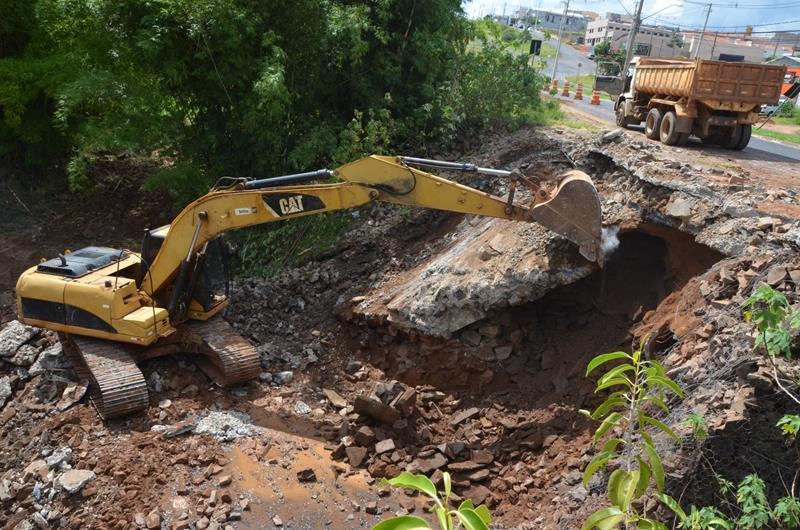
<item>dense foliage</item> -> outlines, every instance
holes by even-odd
[[[8,0],[0,6],[0,155],[20,168],[66,167],[73,189],[87,186],[85,169],[97,154],[109,152],[157,153],[165,168],[149,184],[167,187],[185,199],[207,186],[211,175],[262,176],[340,162],[369,151],[398,147],[417,148],[431,141],[446,143],[466,128],[482,128],[498,121],[531,119],[539,101],[540,77],[526,65],[526,57],[517,57],[488,42],[468,53],[467,44],[477,33],[462,12],[460,0],[136,0]]]

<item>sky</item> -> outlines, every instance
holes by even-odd
[[[702,28],[707,8],[699,4],[711,1],[713,5],[708,23],[708,28],[734,31],[748,25],[754,25],[754,31],[800,30],[800,0],[742,0],[738,3],[734,0],[644,0],[643,9],[643,18],[653,14],[643,22],[679,26],[683,28]],[[541,8],[562,11],[564,2],[557,0],[470,0],[463,3],[469,17],[477,17],[492,13],[502,14],[504,7],[508,15],[519,7]],[[637,0],[570,0],[570,10],[587,10],[602,14],[609,12],[625,14],[634,12]],[[787,22],[779,25],[775,22]],[[770,24],[759,27],[758,24]]]

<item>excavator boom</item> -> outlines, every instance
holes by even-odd
[[[206,277],[210,261],[224,252],[219,236],[228,231],[271,222],[356,207],[375,201],[409,205],[526,222],[536,222],[573,242],[586,259],[601,263],[601,203],[588,175],[575,171],[569,172],[551,193],[536,179],[520,172],[483,168],[473,165],[406,157],[371,156],[349,163],[338,168],[258,180],[236,179],[226,187],[217,187],[185,207],[170,224],[147,232],[141,253],[90,246],[31,267],[20,276],[16,288],[18,315],[23,322],[57,331],[80,374],[92,383],[97,410],[106,418],[140,409],[147,405],[147,389],[136,363],[145,359],[177,352],[191,352],[202,356],[201,367],[220,385],[237,384],[257,376],[260,361],[254,348],[218,316],[229,301],[226,293],[214,288]],[[508,195],[502,198],[430,173],[422,168],[434,168],[487,174],[508,179]],[[527,188],[526,204],[515,201],[519,187]],[[340,179],[333,184],[308,183],[330,177]]]

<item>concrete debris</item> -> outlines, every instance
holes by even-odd
[[[16,353],[18,348],[39,334],[40,330],[39,328],[28,326],[16,320],[12,320],[0,330],[0,357],[7,358],[13,357]]]
[[[342,409],[347,406],[347,402],[343,397],[333,390],[329,389],[323,388],[323,393],[331,404],[333,406],[338,409]]]
[[[225,412],[211,412],[201,419],[194,428],[195,434],[207,434],[222,442],[229,442],[242,437],[251,435],[255,429],[251,423],[249,415],[240,412],[230,411]]]
[[[0,378],[0,409],[4,406],[12,394],[12,390],[9,377],[5,376]]]
[[[294,373],[290,371],[283,371],[274,375],[273,378],[274,383],[278,385],[285,385],[289,384],[293,381],[294,377]]]
[[[69,494],[75,494],[96,478],[96,476],[94,472],[90,470],[69,470],[60,475],[57,480],[59,485]]]
[[[309,414],[313,411],[310,406],[304,402],[299,400],[295,404],[294,409],[295,413],[301,415],[305,415]]]

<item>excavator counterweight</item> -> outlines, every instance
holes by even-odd
[[[589,176],[577,171],[568,172],[553,191],[548,191],[537,178],[520,172],[478,167],[474,165],[416,158],[371,155],[333,170],[322,170],[264,179],[232,179],[186,206],[170,224],[147,232],[140,252],[99,247],[89,247],[48,260],[28,269],[19,278],[16,291],[18,316],[22,322],[57,331],[79,375],[90,383],[93,403],[105,419],[141,410],[148,405],[147,387],[137,363],[146,359],[179,352],[199,354],[199,365],[215,382],[224,386],[243,383],[258,376],[260,364],[256,350],[221,318],[220,312],[229,304],[226,260],[230,253],[220,237],[226,232],[260,224],[356,207],[375,201],[394,203],[540,224],[574,243],[587,260],[602,264],[600,200]],[[478,173],[508,179],[508,193],[502,198],[427,172],[425,168]],[[339,182],[315,183],[334,176]],[[517,202],[519,187],[528,190]]]

